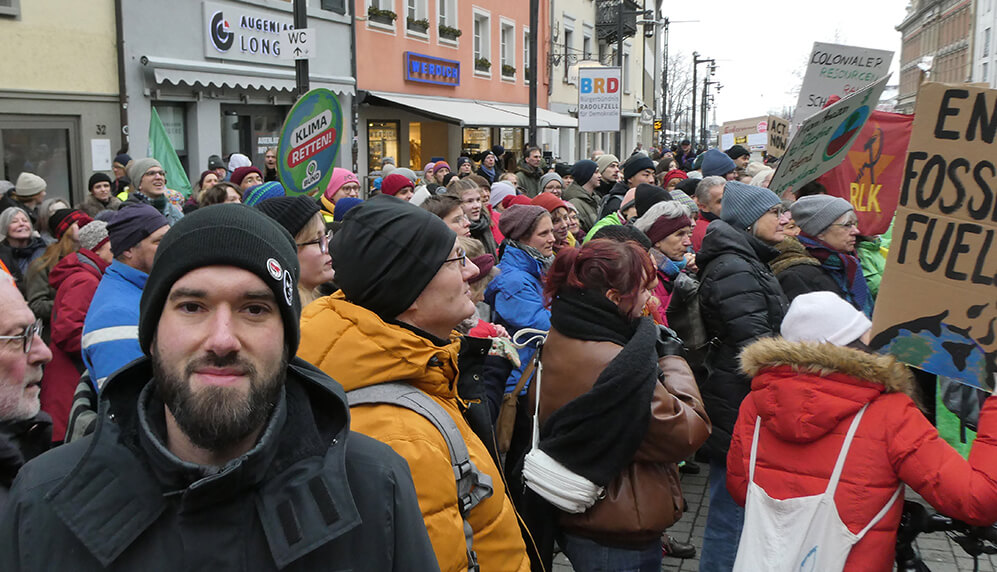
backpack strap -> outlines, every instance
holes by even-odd
[[[493,491],[492,479],[486,472],[480,471],[470,459],[467,446],[454,420],[443,407],[425,393],[407,384],[398,382],[390,382],[365,387],[349,391],[347,395],[350,407],[366,404],[391,404],[406,408],[419,414],[431,422],[443,436],[448,448],[458,494],[458,506],[463,520],[468,562],[468,570],[477,571],[479,567],[476,554],[473,549],[473,530],[467,518],[470,511],[481,502],[492,495]]]

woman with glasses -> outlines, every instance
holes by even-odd
[[[771,190],[728,180],[724,185],[722,218],[712,221],[696,260],[700,270],[700,310],[708,338],[712,340],[705,359],[708,377],[701,389],[707,412],[713,424],[712,433],[702,450],[710,461],[709,490],[710,510],[707,519],[699,570],[732,570],[744,517],[744,510],[734,502],[726,488],[726,459],[733,429],[741,402],[750,391],[750,379],[741,372],[738,356],[743,347],[758,338],[777,335],[788,304],[781,287],[767,264],[780,253],[773,247],[784,239],[781,201]]]
[[[320,297],[319,286],[332,280],[335,275],[328,247],[331,233],[327,233],[324,220],[317,203],[305,196],[271,198],[263,201],[256,207],[282,225],[295,239],[300,270],[298,287],[302,308]]]
[[[778,248],[784,253],[772,263],[772,268],[790,302],[801,294],[818,291],[832,291],[871,318],[874,301],[866,282],[861,263],[855,252],[857,238],[859,234],[856,215],[850,203],[843,198],[826,195],[803,196],[791,206],[792,219],[801,231],[796,238],[787,238]]]

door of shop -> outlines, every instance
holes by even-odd
[[[79,139],[79,119],[72,116],[32,116],[0,114],[0,178],[14,182],[21,172],[31,172],[43,178],[47,182],[46,198],[62,198],[74,204],[82,200],[82,190],[77,190],[75,182],[81,180],[79,151],[77,143]]]
[[[224,157],[237,152],[247,155],[253,164],[262,168],[267,148],[277,146],[284,119],[288,110],[287,106],[231,105],[223,105],[221,121],[222,137],[222,152]]]

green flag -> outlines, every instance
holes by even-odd
[[[185,197],[189,197],[192,192],[192,188],[184,168],[166,132],[165,128],[155,107],[152,108],[149,131],[148,156],[154,158],[161,164],[167,175],[167,187],[180,192]]]

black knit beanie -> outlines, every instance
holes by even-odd
[[[112,179],[105,173],[98,172],[93,174],[90,178],[88,182],[88,190],[92,191],[95,185],[100,182],[106,182],[113,185]]]
[[[141,298],[139,324],[139,341],[143,352],[147,355],[158,325],[166,299],[174,283],[188,272],[202,267],[218,265],[239,267],[257,275],[272,291],[283,322],[285,343],[290,357],[296,354],[299,338],[300,301],[297,286],[299,275],[299,265],[294,240],[286,229],[254,208],[240,204],[233,203],[216,205],[198,209],[180,220],[167,232],[159,246]]]
[[[672,200],[671,195],[664,189],[658,186],[645,183],[640,183],[635,190],[635,204],[638,217],[644,215],[650,207],[657,203]]]
[[[350,210],[343,220],[342,228],[333,236],[330,251],[336,275],[335,282],[342,290],[347,300],[374,312],[385,319],[393,319],[410,307],[437,273],[454,248],[456,234],[440,218],[425,210],[390,195],[379,194]]]
[[[655,167],[653,161],[646,155],[640,153],[630,157],[622,166],[624,174],[624,180],[628,180],[637,174],[647,169],[653,170]]]
[[[267,199],[256,205],[256,208],[280,224],[295,238],[320,209],[317,203],[305,195],[290,196],[286,196]]]

